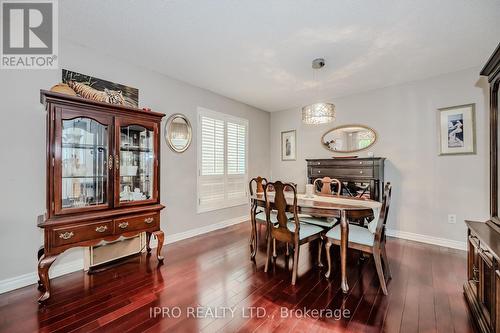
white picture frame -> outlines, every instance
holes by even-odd
[[[282,161],[292,161],[296,160],[296,130],[288,130],[290,131],[285,131],[281,132],[281,157]]]
[[[453,155],[476,154],[476,141],[475,118],[475,103],[468,104],[442,108],[438,109],[438,115],[439,143],[439,155]]]

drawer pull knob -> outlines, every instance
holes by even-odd
[[[321,170],[318,170],[318,174],[322,173],[321,172]]]
[[[320,165],[322,163],[318,162],[317,165]]]
[[[363,171],[358,172],[361,174],[363,174]]]
[[[59,238],[66,240],[67,240],[73,237],[74,235],[74,233],[72,232],[64,232],[66,233],[61,233],[59,236]]]
[[[362,163],[360,160],[359,164],[361,165]]]
[[[143,221],[147,224],[151,224],[154,220],[154,218],[152,217],[148,217],[150,218],[147,218]]]
[[[106,231],[109,228],[105,225],[101,226],[96,227],[96,232],[102,233]]]
[[[124,229],[128,227],[129,223],[127,222],[122,222],[118,224],[119,228]]]

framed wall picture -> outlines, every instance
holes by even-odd
[[[475,154],[476,152],[475,114],[475,104],[465,104],[467,105],[462,105],[438,109],[438,122],[440,141],[440,155],[469,154]]]
[[[62,69],[62,82],[68,84],[80,97],[108,102],[113,104],[124,105],[136,108],[138,107],[139,95],[139,90],[135,88],[97,78],[89,75],[83,74],[65,69]]]
[[[281,132],[281,153],[282,161],[289,161],[296,160],[296,130],[289,130],[291,131],[287,131]]]

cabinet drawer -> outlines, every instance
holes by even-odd
[[[317,166],[334,167],[343,167],[343,166],[347,168],[358,167],[372,167],[374,164],[373,160],[347,160],[331,159],[333,160],[317,161],[310,161],[309,160],[308,165],[313,167]]]
[[[114,220],[114,227],[115,233],[122,233],[131,231],[153,229],[158,229],[160,221],[158,213],[151,213],[153,214],[148,214],[134,215]]]
[[[333,178],[338,177],[367,178],[373,178],[373,168],[352,168],[348,169],[342,168],[312,168],[312,175],[317,177],[321,177],[328,176]]]
[[[52,231],[52,236],[53,242],[55,246],[59,246],[76,243],[89,240],[96,239],[107,236],[112,235],[113,231],[113,225],[111,220],[107,220],[105,221],[101,221],[89,223],[85,223],[85,225],[80,225],[66,226],[58,228],[54,228]]]

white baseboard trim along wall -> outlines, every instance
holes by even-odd
[[[423,243],[456,249],[466,251],[466,242],[464,242],[442,238],[430,236],[408,232],[391,229],[386,229],[386,235],[402,239],[414,241]]]
[[[401,231],[388,229],[386,235],[398,238],[435,245],[462,250],[466,250],[466,243],[458,241]],[[166,236],[165,244],[169,244],[217,230],[248,221],[248,216],[245,215],[207,226],[202,227],[189,230],[184,232]],[[0,281],[0,294],[13,290],[37,283],[39,274],[35,271],[29,273],[6,279]],[[51,279],[53,278],[83,269],[83,258],[81,259],[53,266],[50,272]],[[154,248],[157,246],[156,239],[151,239],[151,247]]]

